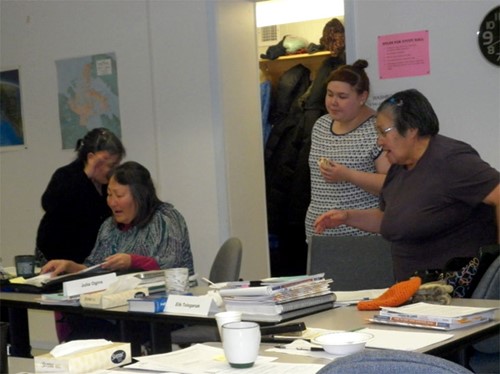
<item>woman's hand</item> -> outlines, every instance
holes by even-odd
[[[348,175],[350,169],[343,165],[330,160],[326,161],[328,162],[323,161],[319,163],[319,169],[321,174],[326,182],[331,183],[347,181]]]
[[[77,272],[86,268],[86,266],[82,264],[79,264],[73,261],[69,260],[51,260],[41,268],[41,273],[47,273],[51,272],[51,278],[61,274],[66,273],[73,273]]]
[[[103,156],[98,153],[89,153],[87,156],[87,162],[85,166],[84,171],[89,179],[93,179],[97,172],[97,170],[105,164],[105,160],[104,160]]]
[[[105,261],[102,266],[103,269],[107,269],[112,271],[123,270],[128,270],[131,266],[132,260],[130,255],[129,254],[121,253],[117,253],[106,258]]]
[[[317,218],[314,224],[315,232],[320,235],[325,229],[330,228],[334,228],[338,226],[346,223],[348,215],[347,211],[335,210],[330,210]]]

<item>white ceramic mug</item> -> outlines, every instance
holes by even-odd
[[[215,319],[216,319],[220,337],[222,342],[222,326],[227,323],[234,322],[240,322],[241,320],[242,313],[238,311],[227,311],[223,312],[220,312],[215,314]]]
[[[184,294],[188,292],[189,286],[189,272],[188,268],[171,268],[165,270],[165,274],[166,290],[167,294]]]
[[[226,359],[232,368],[248,368],[252,366],[257,358],[259,351],[261,337],[259,324],[252,322],[246,322],[233,322],[225,323],[222,327],[222,335],[223,347]]]

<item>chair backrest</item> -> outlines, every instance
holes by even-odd
[[[498,244],[482,247],[479,251],[480,258],[477,272],[473,281],[477,282],[477,284],[470,284],[473,291],[470,297],[473,299],[492,299],[496,300],[500,299],[500,286],[499,282],[500,270],[500,258],[498,256],[500,245]]]
[[[366,350],[352,355],[339,358],[322,368],[317,374],[364,374],[368,373],[387,374],[403,373],[408,374],[471,374],[472,372],[460,365],[442,358],[420,353],[407,351],[387,350],[382,350],[372,351]]]
[[[242,244],[239,238],[232,237],[226,240],[218,251],[211,268],[209,279],[213,282],[237,281],[239,279],[242,256]]]
[[[333,279],[332,290],[341,291],[349,291],[365,289],[376,289],[389,287],[395,283],[392,261],[390,243],[382,237],[373,235],[371,236],[351,236],[347,237],[321,236],[312,236],[309,244],[308,259],[308,274],[325,273],[325,277]]]
[[[472,294],[471,298],[476,299],[483,299],[500,300],[500,257],[497,257],[490,265],[480,280],[477,286]],[[499,336],[497,333],[496,335],[473,345],[474,349],[480,352],[492,354],[497,354],[497,358],[500,351],[500,341]]]

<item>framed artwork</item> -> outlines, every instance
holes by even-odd
[[[20,78],[19,69],[0,71],[0,145],[1,149],[24,146],[25,142],[24,137],[22,112],[21,93]]]

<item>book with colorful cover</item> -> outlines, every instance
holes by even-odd
[[[450,330],[467,327],[486,322],[492,319],[495,308],[464,307],[451,305],[438,305],[421,302],[419,303],[411,304],[400,307],[394,308],[383,307],[379,314],[372,317],[370,321],[378,323],[407,326],[436,329],[445,330]]]

